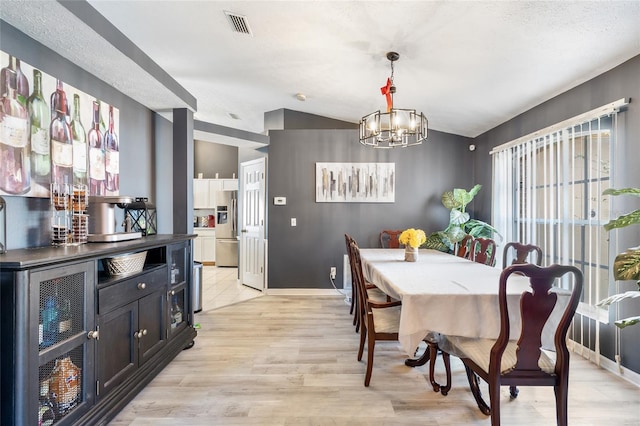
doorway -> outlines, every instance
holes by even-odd
[[[266,158],[262,158],[241,163],[240,172],[240,191],[242,203],[242,209],[239,226],[240,232],[240,266],[239,271],[241,283],[258,290],[263,291],[265,287],[265,256],[266,252],[265,247],[266,243],[265,232],[265,215],[266,211],[265,196],[266,189],[265,184]]]

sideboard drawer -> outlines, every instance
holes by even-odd
[[[110,286],[103,288],[98,291],[98,314],[102,314],[108,312],[116,307],[124,305],[161,289],[166,289],[168,273],[166,267],[162,267],[116,283]]]

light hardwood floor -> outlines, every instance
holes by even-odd
[[[453,387],[446,397],[432,391],[428,383],[428,365],[413,369],[403,365],[405,356],[396,342],[380,342],[376,344],[374,367],[370,388],[363,386],[365,364],[356,360],[359,337],[355,332],[343,296],[265,296],[198,314],[197,321],[202,325],[194,347],[183,352],[112,421],[111,425],[416,425],[490,425],[489,418],[480,413],[469,390],[462,364],[452,356]],[[640,390],[635,386],[591,364],[576,354],[572,354],[569,397],[569,425],[640,425]],[[502,391],[502,425],[555,425],[555,405],[552,387],[522,387],[518,398],[510,402],[506,386]],[[442,360],[438,357],[436,374],[443,381]]]

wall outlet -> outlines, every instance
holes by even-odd
[[[335,279],[336,278],[336,274],[337,272],[336,267],[331,267],[330,270],[330,277],[331,279]]]

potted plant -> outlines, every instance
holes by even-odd
[[[493,238],[495,234],[500,235],[495,228],[483,221],[471,218],[469,213],[466,211],[466,207],[483,187],[477,183],[470,191],[460,188],[455,188],[451,191],[447,191],[441,196],[442,203],[446,208],[450,210],[450,220],[449,224],[445,230],[432,233],[421,247],[425,248],[429,248],[447,252],[453,252],[456,243],[460,242],[467,234],[477,237]]]
[[[607,306],[625,299],[640,297],[640,246],[630,248],[616,256],[613,267],[613,275],[615,280],[636,280],[637,290],[633,290],[613,295],[599,302],[596,306]],[[611,220],[604,226],[607,231],[635,224],[640,224],[640,209]],[[640,197],[640,188],[629,188],[617,189],[609,188],[603,192],[603,195],[631,195]],[[615,325],[621,328],[640,323],[640,315],[627,318],[615,321]]]

